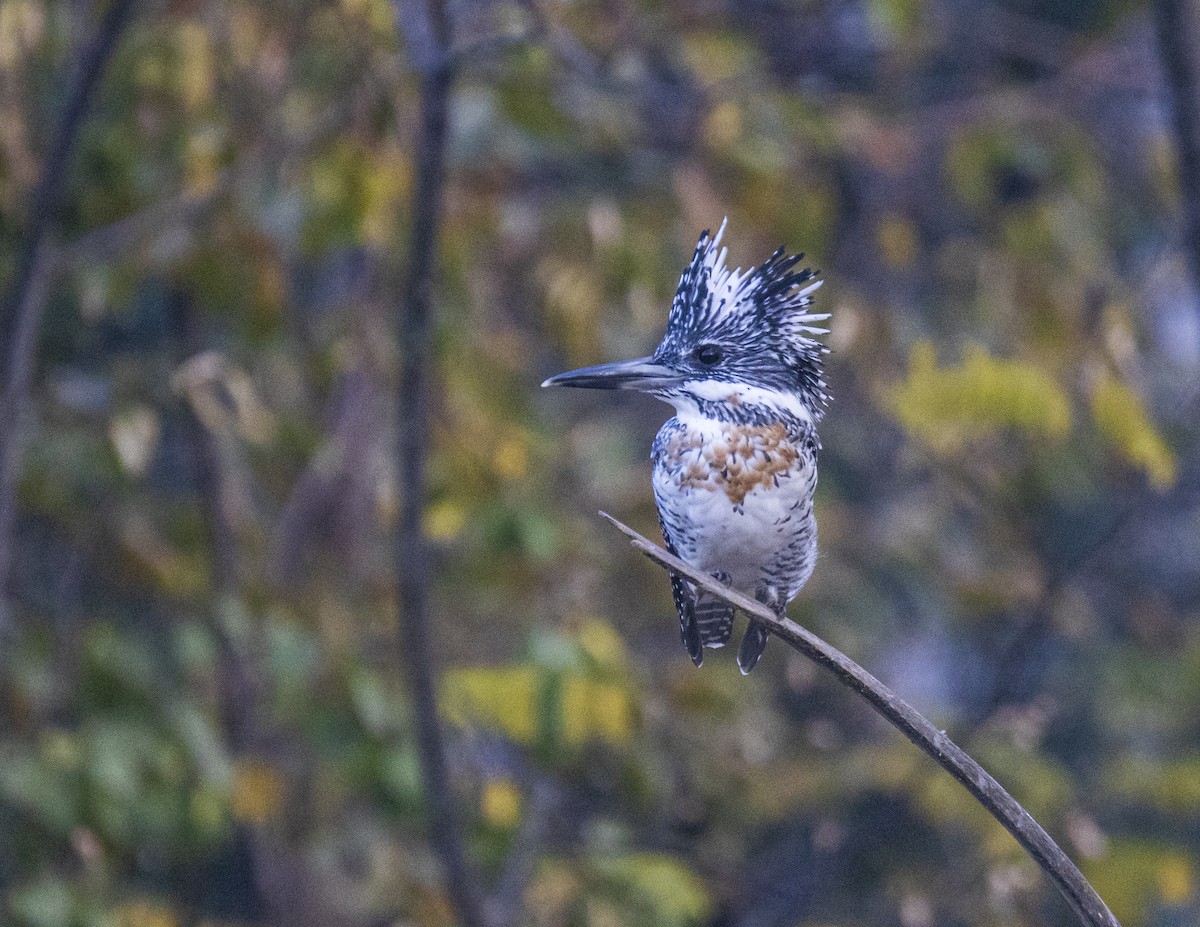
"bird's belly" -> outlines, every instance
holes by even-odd
[[[733,587],[752,593],[763,584],[776,587],[785,600],[793,597],[811,574],[816,552],[816,528],[811,505],[816,472],[808,461],[749,491],[736,502],[718,481],[689,485],[666,467],[657,467],[654,476],[655,496],[664,522],[681,559],[707,572],[729,573]]]
[[[711,508],[711,512],[697,511],[693,563],[706,571],[723,571],[729,574],[736,588],[752,591],[764,580],[766,574],[777,571],[790,572],[783,563],[797,535],[804,527],[802,523],[794,523],[794,513],[789,513],[785,492],[759,490],[748,494],[742,507],[738,510],[716,498],[708,500],[708,505],[701,504],[700,508]]]

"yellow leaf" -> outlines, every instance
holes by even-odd
[[[520,821],[521,795],[515,784],[510,779],[495,779],[489,781],[484,785],[481,797],[481,813],[485,821],[494,827],[503,828],[513,828]]]
[[[1157,880],[1159,893],[1165,903],[1172,905],[1180,905],[1186,902],[1192,894],[1194,879],[1194,872],[1191,862],[1183,856],[1173,855],[1163,860],[1159,867]]]
[[[916,228],[913,222],[903,216],[895,215],[886,215],[880,221],[876,229],[877,240],[884,263],[893,268],[904,268],[909,266],[916,260],[919,246]]]
[[[518,742],[532,743],[537,733],[536,711],[537,677],[534,667],[517,667],[496,669],[457,669],[447,673],[443,687],[442,711],[450,722],[461,727],[477,724],[497,728]]]
[[[275,817],[282,805],[283,793],[283,782],[277,771],[262,761],[246,760],[238,763],[235,769],[231,799],[232,814],[238,820],[254,824],[263,824]]]
[[[454,670],[446,674],[443,690],[442,710],[449,721],[458,726],[480,725],[500,730],[517,742],[531,743],[546,732],[539,729],[539,711],[546,711],[543,683],[548,679],[562,684],[554,687],[562,696],[551,704],[553,713],[544,721],[549,726],[561,730],[564,741],[575,746],[595,738],[617,743],[628,741],[633,725],[633,708],[631,695],[625,687],[577,675],[547,676],[543,670],[531,666],[521,667]]]
[[[403,150],[397,144],[388,144],[377,154],[371,155],[362,175],[364,210],[362,222],[364,239],[372,244],[385,247],[390,241],[401,203],[408,196],[411,184],[411,164]]]
[[[1138,840],[1111,840],[1108,852],[1101,856],[1083,861],[1084,874],[1108,903],[1114,915],[1123,923],[1145,923],[1145,912],[1159,900],[1171,904],[1185,903],[1194,889],[1195,863],[1181,848]]]
[[[1143,470],[1152,486],[1162,492],[1174,484],[1177,474],[1177,461],[1175,455],[1153,425],[1141,400],[1130,388],[1106,374],[1096,385],[1091,395],[1091,412],[1098,429],[1115,451],[1129,463]]]
[[[913,37],[920,28],[922,8],[918,0],[869,0],[867,6],[869,17],[875,26],[888,32],[897,39],[903,40]]]
[[[732,79],[752,66],[756,57],[753,45],[730,31],[691,32],[682,38],[682,52],[687,63],[700,81],[708,83]]]
[[[621,885],[631,900],[649,908],[657,924],[678,924],[702,922],[710,915],[712,906],[707,887],[702,879],[678,860],[668,855],[648,852],[618,857],[601,861],[597,867],[603,875]]]
[[[425,515],[425,532],[431,540],[443,542],[452,540],[460,535],[466,523],[466,510],[459,502],[449,501],[443,501],[430,506]]]
[[[211,42],[208,31],[201,23],[185,22],[178,26],[175,37],[179,60],[176,78],[179,92],[186,109],[195,109],[212,99],[214,84],[214,77]]]
[[[623,639],[613,626],[601,619],[590,618],[583,621],[577,635],[581,647],[598,665],[614,668],[622,668],[628,663],[628,656]]]
[[[1053,377],[1034,365],[1018,361],[994,358],[981,346],[970,346],[961,365],[937,367],[935,348],[927,341],[918,342],[912,350],[908,377],[896,387],[891,400],[892,412],[912,436],[941,452],[952,452],[972,440],[1012,427],[1036,438],[1062,439],[1070,431],[1071,415],[1068,397]]]
[[[389,36],[395,29],[395,13],[388,0],[341,0],[347,11],[365,20],[376,34],[382,36]]]
[[[1143,800],[1149,795],[1155,805],[1166,813],[1176,815],[1192,815],[1200,811],[1200,754],[1191,754],[1169,762],[1151,761],[1144,758],[1130,756],[1112,765],[1107,788],[1110,793],[1130,802]]]
[[[496,471],[502,476],[510,479],[517,480],[522,478],[526,475],[528,468],[528,451],[524,435],[514,434],[499,441],[496,446],[493,460]]]
[[[212,192],[216,184],[219,168],[220,140],[216,133],[210,129],[202,129],[191,134],[188,138],[184,156],[185,187],[189,196],[200,198]]]
[[[537,270],[536,277],[544,289],[545,305],[557,335],[561,338],[571,358],[581,361],[596,356],[599,337],[598,326],[604,299],[602,287],[592,268],[548,258]]]
[[[177,927],[179,919],[172,910],[164,905],[147,901],[135,901],[122,904],[114,908],[113,915],[117,927]]]
[[[584,678],[571,678],[566,681],[563,690],[563,735],[568,743],[579,744],[593,738],[620,743],[628,740],[632,727],[632,708],[627,690],[619,685],[598,682]]]
[[[703,129],[705,137],[709,144],[720,150],[736,143],[743,133],[743,122],[741,110],[736,102],[727,101],[714,106],[705,120]]]

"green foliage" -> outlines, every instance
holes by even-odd
[[[682,927],[703,922],[711,913],[711,904],[705,882],[677,860],[660,854],[640,853],[626,856],[595,860],[593,877],[603,883],[617,905],[626,911],[631,925],[661,925],[665,927]]]
[[[1115,841],[1101,858],[1085,863],[1084,872],[1106,900],[1115,916],[1124,924],[1148,921],[1147,914],[1158,909],[1180,907],[1195,894],[1196,860],[1178,847],[1137,840]]]
[[[604,924],[611,923],[628,924],[632,927],[685,927],[706,922],[712,912],[712,903],[705,882],[674,857],[656,853],[599,855],[577,863],[554,859],[547,860],[539,869],[529,890],[534,902],[533,923],[537,925],[560,923]]]
[[[879,28],[886,31],[898,43],[914,42],[919,36],[919,29],[922,23],[923,5],[921,0],[870,0],[869,9],[873,20]]]
[[[461,727],[480,725],[500,731],[518,742],[536,746],[544,758],[560,757],[594,739],[620,745],[628,742],[634,730],[635,696],[628,683],[627,656],[622,642],[609,625],[595,619],[585,622],[574,637],[553,633],[536,633],[532,641],[532,660],[527,664],[510,667],[458,669],[448,673],[443,686],[442,707],[448,720]]]

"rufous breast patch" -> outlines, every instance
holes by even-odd
[[[768,488],[777,484],[780,477],[789,474],[799,460],[800,451],[791,440],[784,425],[777,423],[765,425],[731,425],[707,442],[697,432],[685,431],[672,437],[666,447],[666,458],[677,472],[680,486],[687,489],[723,490],[734,506],[741,506],[748,494],[758,487]]]

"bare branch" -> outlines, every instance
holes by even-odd
[[[601,516],[629,537],[634,547],[669,571],[680,574],[705,591],[753,617],[796,650],[833,673],[839,681],[863,697],[873,708],[961,783],[982,806],[1006,828],[1052,880],[1084,927],[1119,927],[1118,922],[1085,877],[1048,834],[1002,786],[949,737],[867,671],[826,642],[790,620],[777,617],[769,608],[727,587],[668,553],[613,517],[601,512]]]
[[[220,662],[222,713],[231,746],[238,753],[248,750],[256,739],[256,715],[261,686],[222,619],[222,611],[239,593],[237,540],[227,510],[222,489],[221,459],[216,439],[189,404],[187,408],[187,438],[196,468],[196,488],[202,508],[209,545],[209,563],[214,609],[213,629],[218,641]],[[173,290],[169,302],[181,362],[204,351],[205,340],[194,296],[183,290]]]
[[[421,0],[394,0],[397,20],[413,67],[425,78],[436,77],[447,65],[448,34],[444,27],[445,11],[432,9],[433,3],[428,6]]]
[[[364,495],[370,491],[365,484],[367,469],[363,463],[372,457],[381,404],[380,390],[372,372],[363,365],[346,373],[335,392],[333,422],[329,435],[297,481],[279,517],[270,542],[268,575],[278,587],[295,588],[307,555],[315,543],[331,530],[341,535],[338,545],[349,562],[353,562],[356,547],[351,516],[362,511]]]

